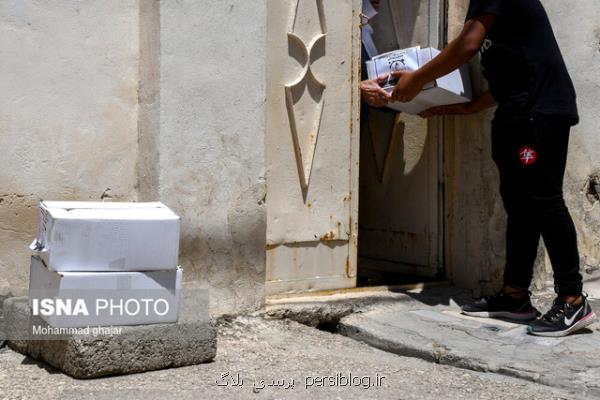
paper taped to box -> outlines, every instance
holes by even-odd
[[[159,323],[177,323],[182,282],[182,269],[142,272],[60,272],[48,270],[40,257],[31,256],[29,302],[33,314],[39,316],[52,326],[59,328],[65,327],[74,328],[92,326],[106,326],[139,325]]]
[[[37,238],[30,246],[44,261],[50,270],[61,271],[141,271],[175,269],[178,265],[180,218],[162,203],[113,203],[91,202],[60,202],[42,201],[39,206],[39,229]]]
[[[398,102],[389,103],[386,107],[412,114],[416,114],[434,106],[463,103],[471,101],[472,97],[471,84],[467,64],[458,69],[425,85],[423,89],[412,101],[404,103]],[[414,71],[423,66],[441,52],[434,48],[421,48],[417,46],[393,51],[379,55],[367,62],[367,71],[369,79],[374,79],[381,76],[390,76],[381,86],[389,93],[393,91],[398,79],[391,76],[392,71]]]

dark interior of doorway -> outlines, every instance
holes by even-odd
[[[408,274],[396,271],[374,268],[367,266],[364,258],[359,258],[358,264],[357,287],[388,286],[398,286],[422,283],[437,282],[446,280],[442,277],[430,277]]]
[[[418,117],[383,109],[368,108],[364,103],[361,107],[360,141],[357,286],[406,285],[445,280],[444,261],[444,191],[443,187],[444,161],[442,125],[430,124]],[[378,14],[368,21],[373,31],[372,39],[378,53],[417,45],[439,47],[445,42],[447,27],[446,2],[442,0],[405,0],[401,1],[381,0]],[[366,61],[367,51],[365,46],[360,56]],[[366,65],[361,62],[363,73]]]
[[[359,190],[359,220],[357,286],[395,286],[444,281],[443,261],[440,256],[443,252],[443,237],[439,233],[444,230],[439,226],[440,202],[437,178],[437,155],[437,141],[428,142],[433,136],[426,123],[422,124],[418,117],[371,109],[361,114]],[[406,144],[419,137],[424,138],[420,150]],[[409,169],[406,161],[412,151],[416,152],[413,158],[417,160]]]

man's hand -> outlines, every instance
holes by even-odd
[[[462,103],[458,104],[446,105],[432,107],[418,114],[423,118],[428,118],[436,116],[447,115],[463,115],[472,113],[471,108],[471,103]]]
[[[400,78],[391,96],[393,100],[401,102],[409,102],[417,96],[422,89],[424,85],[416,76],[414,72],[408,71],[396,71],[391,73],[393,77]]]
[[[362,81],[360,85],[361,92],[361,96],[364,101],[371,106],[376,107],[381,107],[385,106],[389,102],[391,98],[390,94],[385,91],[380,85],[380,83],[384,82],[389,78],[386,76],[381,76],[376,79],[366,80]]]

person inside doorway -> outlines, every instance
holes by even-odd
[[[360,86],[361,94],[361,99],[364,101],[361,114],[365,120],[368,109],[364,104],[377,108],[385,107],[391,98],[391,95],[384,90],[380,84],[387,80],[387,77],[383,76],[376,79],[367,79],[367,73],[366,62],[372,58],[377,53],[377,49],[375,48],[371,38],[372,30],[368,24],[370,19],[380,10],[380,0],[364,0],[363,3],[362,23],[363,27],[362,32],[361,57],[361,82]]]
[[[422,117],[449,114],[465,114],[474,113],[498,104],[492,124],[492,156],[499,170],[501,195],[507,215],[506,248],[506,264],[503,289],[496,295],[484,298],[462,308],[463,313],[474,316],[499,317],[533,321],[527,329],[530,334],[545,336],[563,336],[588,326],[596,317],[583,293],[575,228],[563,198],[563,182],[570,129],[578,120],[575,91],[546,13],[539,0],[471,0],[463,30],[437,57],[417,71],[394,73],[399,79],[391,98],[403,102],[411,101],[428,82],[445,75],[467,62],[480,50],[484,74],[491,90],[470,103],[437,107],[423,112]],[[531,303],[529,290],[540,237],[542,236],[552,264],[557,297],[549,311],[536,320],[536,311]]]

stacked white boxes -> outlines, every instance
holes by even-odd
[[[39,207],[39,229],[37,238],[30,247],[36,254],[31,258],[30,275],[30,305],[34,315],[39,315],[52,326],[73,328],[90,326],[133,325],[176,322],[178,318],[180,291],[182,286],[182,271],[178,264],[180,218],[162,203],[42,202]]]
[[[404,103],[396,102],[388,104],[389,108],[411,114],[417,114],[433,106],[464,103],[472,100],[472,90],[467,66],[463,65],[462,67],[426,85],[423,89],[412,101]],[[422,67],[441,52],[434,48],[421,48],[418,46],[394,51],[379,55],[367,62],[367,71],[369,79],[374,79],[381,76],[390,76],[390,77],[382,86],[390,94],[394,89],[397,80],[389,75],[394,71],[414,71]]]

